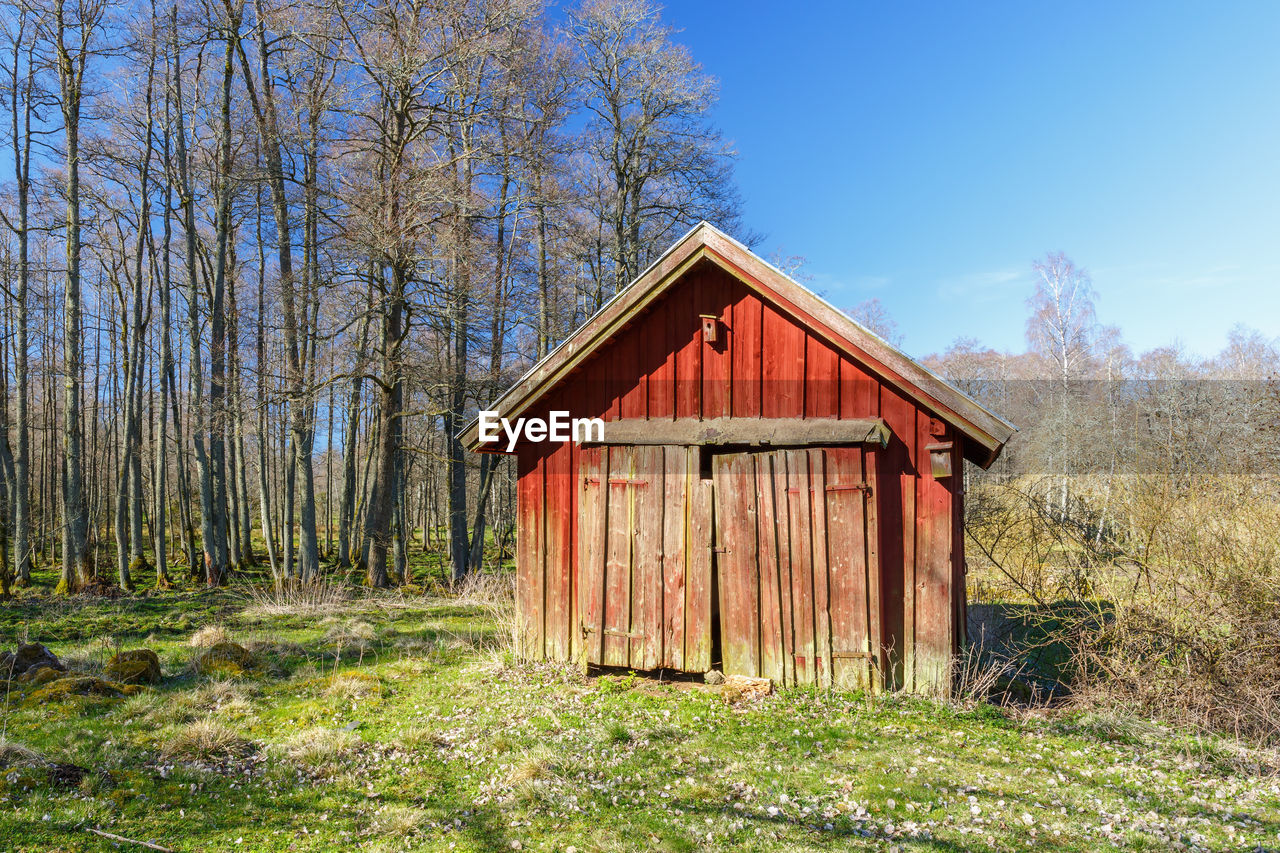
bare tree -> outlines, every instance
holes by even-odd
[[[64,470],[62,475],[63,533],[62,574],[58,589],[67,592],[76,590],[91,575],[87,546],[89,523],[84,486],[83,426],[81,412],[84,351],[81,293],[81,241],[80,130],[86,68],[95,51],[94,41],[102,24],[107,4],[98,0],[77,0],[69,7],[65,0],[54,0],[51,28],[59,85],[59,103],[64,124],[66,223],[64,316],[64,345],[65,397],[63,419]]]
[[[1072,382],[1084,376],[1090,363],[1096,326],[1093,289],[1089,276],[1062,253],[1050,253],[1032,266],[1037,276],[1035,290],[1028,302],[1031,313],[1027,327],[1027,337],[1033,351],[1046,360],[1055,381],[1052,406],[1058,414],[1057,430],[1061,433],[1073,432]],[[1071,454],[1067,449],[1071,441],[1060,441],[1055,445],[1058,449],[1055,466],[1059,473],[1059,512],[1064,518],[1068,510]]]
[[[710,220],[732,231],[738,224],[738,202],[730,177],[732,150],[707,120],[716,95],[715,80],[702,72],[686,48],[674,41],[675,31],[661,22],[657,7],[646,0],[588,0],[569,14],[568,37],[577,48],[585,103],[589,113],[588,144],[608,178],[608,195],[599,200],[607,206],[597,213],[611,231],[609,250],[615,291],[636,277],[652,256],[700,218]]]
[[[852,309],[849,313],[852,318],[894,346],[901,347],[903,342],[903,337],[896,322],[878,298],[871,298],[860,303]]]
[[[23,3],[17,5],[13,16],[5,19],[6,54],[5,73],[8,96],[9,131],[15,183],[16,215],[14,221],[4,215],[4,222],[15,234],[17,244],[14,331],[15,414],[14,481],[10,497],[13,510],[13,550],[17,583],[29,583],[31,564],[30,522],[30,467],[29,458],[30,414],[28,314],[30,281],[30,208],[32,143],[37,131],[33,128],[32,119],[43,98],[36,84],[35,48],[36,27],[30,7]]]

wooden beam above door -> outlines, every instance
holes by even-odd
[[[628,419],[605,422],[602,438],[588,443],[613,445],[756,446],[787,447],[874,444],[884,447],[888,445],[891,433],[881,418],[831,419],[784,418],[778,419],[737,418],[689,419],[668,420]]]

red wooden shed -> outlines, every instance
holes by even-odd
[[[551,418],[551,412],[604,419],[603,433],[580,443],[520,439],[513,448],[518,458],[517,600],[520,653],[531,659],[577,660],[596,665],[764,676],[776,682],[946,692],[965,627],[962,457],[985,467],[992,463],[1015,428],[713,227],[703,222],[500,397],[493,409],[502,418]],[[461,437],[472,450],[506,450],[508,441],[483,442],[479,421],[471,423]]]

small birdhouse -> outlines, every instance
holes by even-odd
[[[932,475],[936,480],[952,476],[952,442],[943,442],[930,444],[926,446],[929,456]]]
[[[713,314],[700,314],[704,342],[713,343],[717,341],[718,335],[718,329],[720,322],[718,316]]]

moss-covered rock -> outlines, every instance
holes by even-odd
[[[16,679],[18,683],[34,686],[40,686],[65,676],[65,672],[53,668],[53,667],[41,665],[37,667],[30,669]]]
[[[195,670],[200,674],[226,677],[240,675],[258,668],[259,662],[256,656],[239,644],[229,641],[223,641],[213,645],[199,654],[193,662]]]
[[[149,649],[135,649],[121,652],[111,658],[105,666],[105,674],[114,681],[126,684],[157,684],[162,680],[162,674],[159,659],[156,653]]]
[[[91,676],[65,676],[50,682],[31,693],[26,699],[26,705],[37,705],[62,701],[76,697],[92,697],[118,699],[138,692],[139,688],[135,685],[120,684]]]
[[[30,671],[45,667],[64,673],[67,669],[48,648],[38,642],[19,646],[14,652],[0,652],[0,677],[9,677],[16,678]]]

